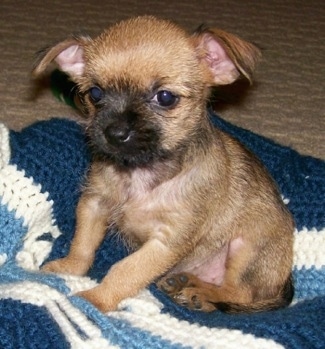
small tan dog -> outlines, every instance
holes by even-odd
[[[113,266],[98,287],[79,293],[104,312],[114,310],[122,299],[133,296],[154,281],[177,302],[192,309],[207,311],[218,309],[230,312],[250,312],[267,310],[287,306],[291,301],[293,294],[291,276],[293,241],[293,220],[282,201],[274,182],[260,162],[246,149],[231,137],[211,125],[206,106],[212,86],[230,84],[242,76],[250,80],[260,53],[256,47],[232,35],[217,29],[201,28],[191,36],[171,22],[146,16],[123,21],[113,26],[94,39],[84,36],[72,37],[43,52],[34,70],[36,77],[44,72],[52,60],[78,84],[88,121],[87,132],[95,154],[87,184],[77,208],[77,228],[68,256],[44,265],[44,271],[85,275],[94,261],[95,252],[104,238],[108,228],[115,226],[135,251]]]

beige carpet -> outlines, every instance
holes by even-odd
[[[325,107],[324,102],[325,88],[325,2],[321,0],[272,0],[268,1],[238,0],[192,0],[166,1],[106,0],[97,1],[85,0],[75,1],[57,0],[49,1],[39,0],[21,1],[1,0],[0,7],[0,99],[1,107],[0,120],[13,128],[18,129],[35,121],[57,116],[73,117],[75,113],[72,109],[56,101],[49,90],[45,89],[33,99],[33,90],[29,75],[35,52],[44,46],[64,38],[71,33],[82,30],[94,36],[109,24],[130,16],[144,14],[152,14],[175,20],[190,30],[194,29],[202,22],[228,30],[256,43],[263,48],[263,59],[256,74],[256,83],[243,100],[238,100],[228,95],[229,104],[218,107],[219,113],[227,120],[292,147],[304,154],[325,158]]]

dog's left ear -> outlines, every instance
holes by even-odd
[[[218,29],[212,29],[201,26],[193,35],[192,38],[199,60],[208,67],[213,79],[212,84],[217,85],[223,85],[230,84],[242,76],[252,82],[252,76],[255,66],[261,55],[260,50],[255,46],[241,39],[234,35]]]

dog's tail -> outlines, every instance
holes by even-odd
[[[219,302],[214,304],[218,310],[227,313],[231,314],[250,313],[255,313],[265,311],[269,311],[287,307],[291,302],[293,298],[294,294],[294,290],[292,276],[290,276],[284,285],[280,293],[276,298],[259,301],[253,303],[245,304],[233,303]]]

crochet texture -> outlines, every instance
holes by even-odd
[[[92,287],[106,274],[110,266],[127,254],[127,250],[114,232],[110,232],[97,253],[95,262],[87,277],[62,276],[39,273],[39,267],[45,260],[57,258],[67,254],[75,227],[75,209],[90,158],[82,130],[75,122],[59,119],[36,123],[19,133],[0,126],[0,348],[79,348],[230,348],[325,348],[325,217],[324,208],[325,186],[325,162],[311,157],[304,157],[289,148],[278,145],[269,140],[234,126],[212,114],[214,124],[236,137],[260,157],[278,183],[285,202],[295,217],[296,224],[293,273],[296,292],[293,305],[286,309],[251,315],[229,315],[218,312],[208,313],[194,312],[176,305],[153,285],[134,298],[123,301],[116,312],[102,314],[89,303],[73,295],[75,292]]]

